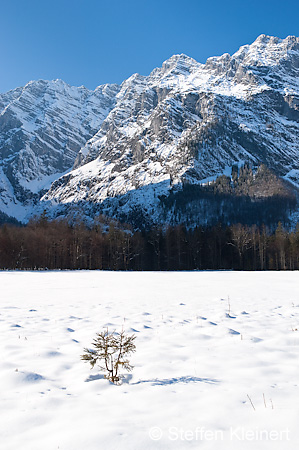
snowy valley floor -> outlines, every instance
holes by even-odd
[[[153,449],[292,450],[299,446],[299,272],[224,272],[142,273],[70,271],[66,272],[0,272],[1,291],[0,308],[0,448],[4,450],[142,450]],[[135,333],[137,350],[130,360],[136,366],[120,387],[110,384],[96,367],[92,370],[80,358],[84,347],[89,347],[97,332],[108,326],[110,330],[123,328],[130,333]]]

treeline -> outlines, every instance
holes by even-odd
[[[1,210],[0,212],[0,226],[4,224],[10,224],[17,225],[21,225],[21,224],[18,220],[13,217],[9,216],[3,212]]]
[[[241,167],[233,166],[231,176],[221,175],[216,180],[205,185],[184,183],[181,190],[171,190],[168,196],[163,195],[159,197],[162,210],[163,221],[173,224],[185,223],[188,228],[193,228],[199,218],[210,226],[220,223],[224,226],[234,223],[242,223],[250,226],[255,224],[260,227],[264,224],[270,228],[276,227],[279,220],[288,227],[290,214],[298,208],[297,199],[294,189],[284,180],[278,177],[264,165],[259,166],[254,172],[248,163]]]
[[[115,270],[181,270],[224,269],[247,270],[290,270],[299,269],[299,226],[295,232],[286,232],[280,223],[274,233],[265,227],[247,226],[238,224],[228,227],[217,226],[206,228],[198,227],[188,230],[182,225],[166,228],[154,228],[149,231],[134,231],[128,227],[124,229],[115,224],[100,222],[89,228],[83,224],[71,225],[64,221],[49,221],[45,216],[33,221],[25,227],[19,227],[12,225],[3,225],[0,229],[0,269],[32,270],[41,269],[92,269]]]

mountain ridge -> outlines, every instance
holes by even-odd
[[[85,115],[81,112],[80,133],[75,125],[65,130],[73,144],[58,149],[68,161],[64,164],[52,164],[53,170],[41,174],[55,177],[49,191],[30,191],[33,180],[28,167],[20,167],[15,176],[20,185],[19,173],[26,173],[28,181],[24,188],[36,195],[32,200],[24,199],[29,203],[27,215],[40,210],[46,209],[53,215],[65,214],[68,208],[78,204],[86,216],[103,213],[114,216],[127,216],[137,208],[146,210],[154,222],[162,221],[159,196],[166,195],[173,189],[181,190],[183,183],[199,184],[229,171],[236,164],[240,166],[246,162],[255,167],[263,163],[277,175],[284,178],[295,186],[299,186],[298,136],[299,124],[299,38],[292,36],[282,39],[261,34],[252,44],[243,46],[232,55],[226,54],[209,58],[204,65],[184,54],[174,55],[147,76],[134,74],[120,85],[100,85],[93,93]],[[64,106],[60,114],[68,108],[77,111],[82,103],[77,99],[81,88],[70,88],[78,103],[72,104],[68,95],[69,88],[59,89],[59,95],[63,98]],[[4,175],[15,191],[7,165],[1,163]],[[4,126],[1,112],[0,119],[0,131]],[[0,106],[8,99],[0,97]],[[58,136],[62,128],[56,123]],[[9,113],[15,110],[10,106]],[[62,169],[59,176],[58,167]]]

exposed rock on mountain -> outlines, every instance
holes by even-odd
[[[19,218],[23,218],[27,211],[31,211],[33,204],[39,200],[42,190],[49,187],[51,183],[63,173],[72,169],[75,160],[80,149],[95,133],[114,105],[116,95],[119,89],[117,85],[109,85],[101,86],[94,91],[90,91],[83,87],[76,88],[68,85],[59,79],[51,82],[40,80],[35,82],[30,82],[23,88],[18,88],[5,94],[0,95],[0,174],[0,209]]]
[[[24,205],[29,199],[28,190],[39,195],[42,185],[35,182],[51,176],[54,182],[39,204],[39,209],[48,208],[54,214],[65,214],[77,204],[81,212],[92,217],[102,212],[128,221],[138,214],[142,219],[154,223],[175,220],[185,221],[183,214],[178,219],[164,214],[161,197],[180,190],[187,184],[205,184],[222,174],[231,175],[232,167],[249,163],[255,171],[261,163],[295,186],[299,186],[299,38],[291,36],[284,39],[262,35],[253,44],[243,46],[233,55],[226,54],[208,59],[204,65],[185,55],[175,55],[148,76],[133,75],[120,86],[104,86],[91,93],[84,88],[71,88],[61,82],[36,82],[2,96],[0,100],[3,110],[0,121],[2,147],[4,180],[7,193],[13,185],[13,195]],[[73,169],[58,178],[56,173],[67,171],[73,164]]]

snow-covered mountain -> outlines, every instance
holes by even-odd
[[[71,170],[80,148],[97,132],[103,121],[115,104],[115,96],[119,90],[118,85],[106,85],[98,87],[95,91],[90,91],[83,87],[72,87],[60,80],[50,81],[41,80],[28,83],[25,87],[16,89],[0,96],[0,210],[21,220],[27,213],[32,211],[32,206],[39,201],[42,191],[49,188],[52,182],[64,173]]]
[[[81,211],[92,216],[100,212],[121,217],[128,217],[139,209],[154,221],[161,221],[160,195],[169,195],[170,190],[179,190],[183,183],[204,183],[223,173],[230,174],[233,166],[248,162],[255,167],[262,163],[295,186],[299,185],[299,38],[291,36],[284,39],[262,35],[252,44],[243,46],[233,55],[226,54],[208,59],[204,65],[185,55],[175,55],[148,76],[134,74],[119,87],[114,85],[101,86],[91,93],[84,88],[72,88],[61,82],[34,82],[1,96],[0,103],[2,111],[0,119],[2,164],[2,204],[6,199],[8,213],[16,215],[10,208],[9,197],[23,205],[32,201],[29,193],[38,193],[51,178],[54,182],[39,203],[40,210],[46,208],[64,215],[70,206],[79,205]],[[58,172],[67,172],[58,179]]]

